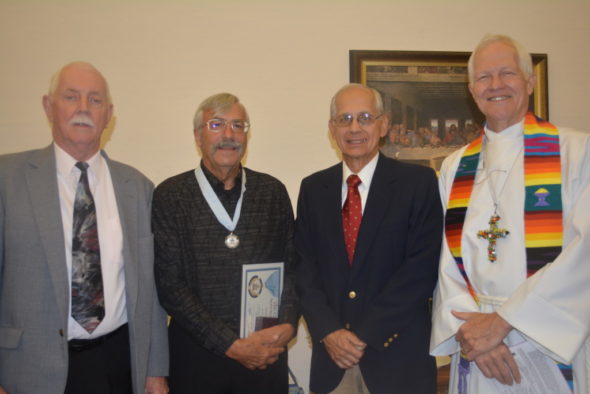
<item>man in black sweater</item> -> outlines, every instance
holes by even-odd
[[[293,212],[287,192],[283,184],[269,175],[243,168],[240,163],[247,147],[247,133],[250,126],[246,110],[236,97],[225,92],[208,98],[198,107],[194,121],[194,136],[202,155],[200,167],[169,178],[155,189],[153,203],[153,228],[155,239],[155,269],[158,292],[161,303],[172,318],[169,330],[170,350],[170,389],[175,393],[286,393],[288,389],[286,345],[295,334],[299,313],[294,287]],[[283,262],[284,278],[278,316],[270,327],[248,334],[240,333],[243,265]]]

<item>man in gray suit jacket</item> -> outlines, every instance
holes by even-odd
[[[87,63],[77,62],[64,66],[52,79],[49,94],[43,97],[43,105],[52,127],[53,144],[43,149],[0,156],[0,394],[6,393],[167,393],[168,356],[165,315],[157,300],[153,275],[153,242],[150,224],[151,182],[135,169],[111,160],[100,149],[100,138],[112,115],[112,105],[106,81],[94,67]],[[80,214],[80,203],[88,211]]]

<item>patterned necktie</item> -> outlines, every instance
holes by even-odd
[[[82,171],[76,190],[73,213],[72,268],[71,299],[72,316],[87,332],[92,333],[103,319],[105,314],[103,285],[101,269],[100,252],[95,204],[89,186],[87,170],[88,163],[79,162],[75,165]]]
[[[362,217],[362,206],[358,185],[362,182],[358,176],[353,174],[348,177],[347,182],[348,188],[347,197],[342,210],[342,216],[344,235],[345,244],[349,262],[349,265],[352,265],[357,239]]]

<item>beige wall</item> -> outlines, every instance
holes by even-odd
[[[192,117],[197,104],[208,95],[227,90],[238,95],[249,110],[253,126],[246,165],[270,173],[283,180],[295,202],[301,177],[336,162],[338,158],[328,138],[327,125],[329,100],[334,91],[348,81],[348,49],[470,51],[485,32],[507,33],[520,40],[533,52],[547,53],[549,57],[549,103],[551,119],[555,124],[583,129],[590,124],[590,113],[586,99],[590,83],[589,23],[590,0],[509,0],[483,1],[478,0],[286,1],[162,0],[130,1],[0,0],[0,154],[43,146],[51,141],[41,105],[41,96],[46,91],[50,75],[64,63],[73,60],[86,60],[95,64],[108,77],[115,103],[116,121],[114,132],[106,147],[112,157],[136,166],[157,183],[169,176],[195,167],[198,159],[192,138]],[[300,337],[294,356],[298,377],[307,385],[307,350],[304,337]]]

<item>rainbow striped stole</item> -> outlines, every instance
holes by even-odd
[[[448,245],[460,272],[466,283],[469,292],[476,302],[480,304],[476,293],[467,276],[463,262],[461,241],[464,222],[470,199],[482,147],[483,133],[480,136],[469,144],[465,150],[459,164],[453,183],[449,198],[447,209],[445,216],[445,234]]]
[[[527,258],[527,277],[532,275],[546,264],[553,261],[561,252],[563,240],[562,202],[561,195],[561,171],[558,129],[554,126],[530,113],[525,118],[524,132],[525,144],[524,168],[525,184],[525,242]]]
[[[532,275],[546,264],[554,260],[561,251],[563,234],[561,190],[561,172],[559,142],[559,135],[556,127],[529,112],[525,115],[524,128],[524,163],[525,209],[524,215],[525,229],[525,245],[527,257],[527,277]],[[465,217],[469,204],[481,151],[483,134],[470,143],[464,152],[454,178],[445,219],[445,231],[447,243],[471,294],[477,303],[477,296],[467,276],[462,259],[461,239]]]

